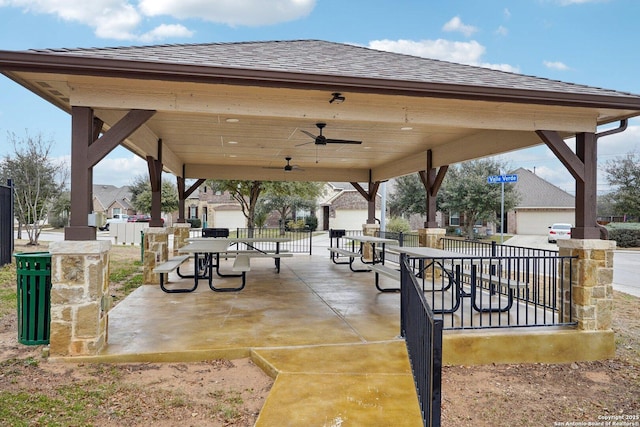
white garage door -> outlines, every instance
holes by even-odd
[[[516,233],[526,235],[546,235],[548,231],[548,227],[555,223],[569,223],[575,225],[575,214],[573,210],[569,211],[525,211],[519,210],[517,213],[517,229]]]
[[[246,220],[244,216],[241,211],[237,210],[222,210],[218,211],[214,211],[213,223],[209,222],[208,227],[215,228],[228,228],[231,230],[238,228],[246,228]]]

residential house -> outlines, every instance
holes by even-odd
[[[227,192],[214,191],[206,185],[202,185],[192,193],[185,203],[185,214],[186,218],[200,218],[202,221],[202,228],[226,228],[233,229],[246,227],[246,219],[242,211],[240,204]]]
[[[323,198],[319,202],[319,207],[316,214],[318,221],[318,229],[324,230],[333,229],[360,230],[367,220],[368,212],[368,203],[360,193],[349,183],[330,182],[325,185],[325,190]],[[376,209],[375,216],[379,221],[381,212],[381,198],[379,193],[376,197]],[[367,184],[361,184],[366,191],[367,189]]]
[[[106,218],[112,218],[114,214],[123,214],[134,215],[136,212],[131,203],[132,196],[129,186],[118,187],[111,185],[93,185],[93,212],[102,215]]]
[[[563,190],[538,176],[534,173],[524,168],[519,168],[511,173],[518,175],[518,179],[516,183],[505,185],[514,185],[521,198],[517,207],[507,213],[505,230],[510,234],[541,235],[547,235],[548,227],[555,223],[569,223],[575,225],[575,197]]]

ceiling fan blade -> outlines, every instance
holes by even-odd
[[[347,140],[337,139],[327,139],[326,138],[325,143],[330,144],[362,144],[362,141]]]
[[[317,136],[305,130],[299,129],[301,132],[307,135],[315,140],[317,137]]]
[[[315,139],[314,141],[310,141],[308,142],[295,145],[295,147],[304,146],[304,145],[313,144],[315,143]]]

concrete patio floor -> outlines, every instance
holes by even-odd
[[[276,380],[256,425],[261,426],[337,426],[342,425],[421,426],[422,420],[404,340],[399,339],[399,293],[382,294],[375,290],[373,273],[352,273],[346,265],[333,265],[326,255],[298,255],[283,259],[280,275],[276,273],[272,259],[252,259],[245,289],[240,292],[212,292],[204,279],[194,293],[170,294],[162,292],[158,285],[146,285],[139,288],[109,312],[108,347],[93,360],[114,362],[151,361],[191,361],[218,358],[230,359],[248,357]],[[193,279],[182,279],[171,273],[169,286],[188,286]],[[213,278],[219,286],[236,286],[238,278]]]

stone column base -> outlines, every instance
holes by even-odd
[[[419,236],[419,243],[421,247],[427,247],[437,249],[441,249],[442,247],[440,241],[446,234],[446,229],[438,228],[426,228],[418,230]]]
[[[160,283],[160,275],[152,272],[158,263],[159,264],[168,260],[168,240],[169,230],[163,227],[149,227],[144,236],[144,251],[143,268],[144,284],[151,284],[156,285]]]
[[[611,329],[612,323],[613,297],[613,259],[616,241],[570,239],[557,241],[560,256],[578,256],[577,260],[572,260],[572,268],[569,270],[569,260],[564,260],[565,281],[569,281],[569,272],[571,272],[571,310],[572,320],[577,321],[579,330],[592,331],[601,331]],[[568,289],[566,290],[561,301],[569,301]],[[564,307],[563,313],[569,313],[569,307]]]
[[[52,256],[52,268],[50,356],[80,356],[97,354],[107,342],[108,312],[111,307],[111,298],[109,292],[109,251],[112,244],[108,241],[63,241],[51,243],[49,248]]]

